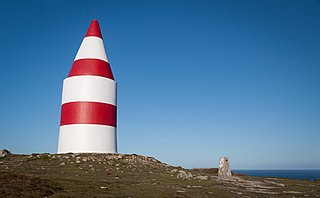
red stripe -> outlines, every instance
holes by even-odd
[[[61,112],[61,117],[60,126],[72,124],[95,124],[106,125],[116,127],[116,106],[109,104],[102,103],[96,102],[69,102],[71,103],[66,103],[62,105]]]
[[[71,69],[69,74],[68,77],[74,76],[87,75],[92,75],[105,77],[110,79],[114,80],[113,74],[111,70],[110,64],[108,62],[98,59],[81,59],[74,61],[74,62]]]
[[[99,24],[97,20],[93,20],[90,25],[90,27],[89,27],[85,36],[86,37],[90,36],[94,36],[98,37],[102,39],[102,35],[101,33]]]

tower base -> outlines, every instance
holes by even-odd
[[[116,127],[102,125],[86,124],[73,124],[71,125],[65,125],[60,127],[59,139],[58,148],[58,153],[70,153],[68,152],[77,153],[117,153]]]

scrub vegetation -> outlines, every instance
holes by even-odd
[[[243,175],[238,175],[228,178],[221,178],[217,177],[217,169],[185,169],[168,165],[150,157],[135,155],[113,154],[77,154],[69,153],[67,154],[56,154],[8,155],[0,160],[0,197],[127,197],[169,197],[188,197],[192,198],[201,197],[315,197],[320,196],[320,183],[310,181],[289,179],[258,177],[251,177]]]

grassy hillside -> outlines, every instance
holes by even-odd
[[[236,176],[229,179],[221,179],[217,177],[217,169],[193,169],[189,170],[178,167],[169,166],[151,157],[147,157],[136,155],[110,154],[54,154],[10,155],[0,159],[0,197],[127,197],[191,197],[193,198],[200,197],[313,197],[320,196],[320,183],[300,180],[295,180],[272,178],[240,176]]]

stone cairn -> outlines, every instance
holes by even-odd
[[[230,168],[230,164],[228,158],[229,157],[221,157],[219,163],[219,167],[218,176],[222,178],[227,178],[232,176]]]

